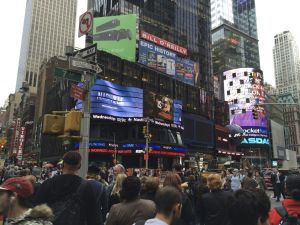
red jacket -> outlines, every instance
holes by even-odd
[[[296,201],[292,199],[284,199],[282,202],[282,204],[288,213],[289,215],[294,216],[300,215],[300,201]],[[277,212],[275,208],[272,208],[269,214],[269,219],[270,225],[278,225],[280,222],[282,218],[281,217]]]

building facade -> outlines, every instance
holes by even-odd
[[[275,77],[277,92],[278,95],[284,94],[291,93],[293,97],[298,102],[300,98],[300,65],[299,50],[296,42],[291,32],[289,31],[285,31],[281,33],[274,36],[274,42],[273,55],[274,65]]]
[[[227,1],[219,0],[211,0],[212,36],[212,50],[213,72],[216,76],[220,76],[221,80],[223,72],[231,69],[240,68],[260,68],[260,67],[257,32],[256,15],[255,3],[254,0],[241,1],[225,0]],[[224,89],[222,85],[220,89]],[[224,99],[224,96],[220,97]]]
[[[77,2],[76,0],[68,0],[64,1],[56,0],[51,1],[43,0],[27,0],[23,31],[22,41],[19,61],[19,65],[16,86],[16,92],[21,87],[23,82],[25,81],[29,84],[30,92],[32,93],[36,93],[37,89],[39,69],[42,61],[56,55],[64,55],[65,50],[65,46],[74,46],[76,12]]]
[[[208,88],[211,74],[211,48],[210,15],[210,0],[169,0],[161,1],[149,0],[145,1],[129,0],[88,0],[88,8],[93,8],[95,11],[95,16],[98,17],[108,16],[124,14],[138,14],[138,19],[139,29],[147,32],[177,45],[187,48],[190,59],[199,62],[200,70],[199,82],[196,85]]]

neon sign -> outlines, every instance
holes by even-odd
[[[269,145],[270,143],[269,139],[267,138],[244,138],[244,140],[240,143],[243,144],[258,144]]]

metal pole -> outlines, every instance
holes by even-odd
[[[89,88],[90,84],[90,80],[89,78],[86,84],[86,88],[87,92],[86,97],[84,101],[82,101],[83,109],[83,117],[81,120],[81,127],[80,134],[82,138],[80,145],[79,151],[81,155],[82,159],[81,166],[79,173],[80,177],[84,178],[85,179],[87,174],[88,168],[89,147],[89,143],[90,123],[90,95]],[[86,72],[84,72],[84,78],[85,80]]]
[[[145,149],[146,151],[146,160],[145,165],[146,163],[146,169],[148,169],[149,152],[149,121],[147,118],[146,127],[146,145]]]
[[[116,165],[117,163],[117,152],[116,145],[115,136],[115,132],[113,133],[114,139],[114,158]]]

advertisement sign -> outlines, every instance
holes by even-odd
[[[26,128],[24,127],[20,127],[20,131],[18,145],[17,159],[20,160],[24,159],[23,158],[23,153],[25,141]]]
[[[163,47],[171,50],[178,53],[186,56],[187,54],[187,49],[172,43],[158,37],[154,35],[148,33],[144,31],[141,31],[140,33],[140,37],[143,39],[147,40]]]
[[[130,15],[124,15],[94,18],[93,23],[93,43],[97,45],[97,49],[102,50],[117,56],[123,59],[130,61],[135,62],[136,58],[136,17],[135,13]]]
[[[143,117],[143,90],[138,88],[128,87],[122,86],[103,80],[96,80],[95,85],[91,89],[91,100],[90,98],[91,106],[91,113],[96,113],[109,115],[119,117]]]
[[[268,144],[269,142],[268,138],[267,121],[267,117],[263,106],[256,107],[257,104],[263,104],[265,100],[265,95],[263,83],[263,76],[262,71],[251,68],[240,68],[238,69],[231,70],[224,72],[224,89],[225,101],[227,101],[229,105],[230,117],[230,124],[236,124],[240,126],[244,129],[244,137],[248,137],[241,144]],[[256,119],[253,118],[253,114],[252,110],[257,108],[258,118]]]
[[[161,119],[174,121],[174,124],[181,124],[182,106],[182,101],[178,100],[174,100],[166,96],[161,95],[153,92],[148,92],[145,94],[144,105],[144,115],[147,116],[155,118],[159,118]]]
[[[199,75],[199,64],[191,60],[178,57],[177,56],[176,63],[176,79],[177,79],[183,82],[193,85],[195,84],[196,76]]]
[[[142,40],[140,40],[139,45],[139,63],[143,64],[149,67],[172,76],[175,76],[175,68],[176,54],[173,52],[164,48],[158,46],[152,43]]]
[[[182,58],[177,56],[176,53],[164,48],[143,40],[140,40],[139,45],[139,63],[140,63],[154,69],[167,74],[183,82],[193,85],[195,84],[195,80],[199,80],[199,64],[189,59]]]

